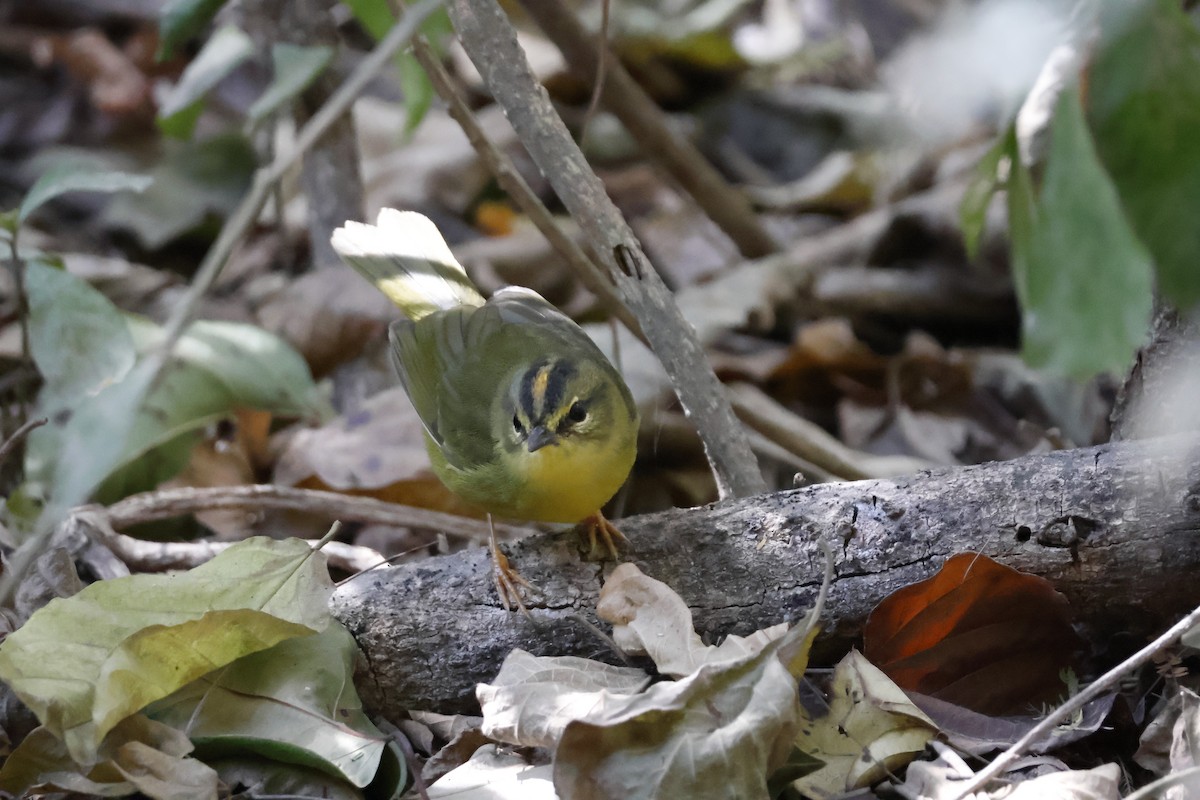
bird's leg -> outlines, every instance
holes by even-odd
[[[492,516],[488,514],[489,532],[489,543],[493,566],[493,581],[500,600],[506,611],[512,611],[512,606],[514,602],[519,609],[528,616],[528,611],[522,600],[522,588],[532,590],[536,589],[511,567],[505,554],[500,550],[494,528]]]
[[[615,561],[618,557],[618,543],[628,544],[628,539],[610,522],[605,518],[601,512],[597,511],[579,523],[579,531],[582,536],[586,535],[589,546],[588,560],[600,560],[604,557],[599,540],[601,540],[609,556]]]

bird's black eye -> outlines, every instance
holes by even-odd
[[[588,412],[582,403],[578,402],[574,402],[567,412],[566,419],[572,423],[580,423],[586,420],[588,416]]]
[[[524,427],[518,415],[514,414],[512,421],[514,431],[518,434],[522,434],[524,431]]]

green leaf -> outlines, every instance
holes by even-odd
[[[194,680],[245,655],[271,647],[281,641],[325,628],[330,620],[327,604],[332,588],[323,559],[301,540],[275,540],[257,537],[235,545],[202,566],[177,575],[139,575],[96,582],[73,597],[53,600],[0,645],[0,679],[4,680],[52,733],[65,742],[72,757],[79,763],[94,763],[101,740],[121,720]]]
[[[185,69],[178,83],[161,105],[158,116],[158,125],[164,134],[178,138],[188,138],[191,134],[198,116],[196,110],[206,94],[237,67],[254,53],[255,47],[250,37],[237,27],[230,25],[221,28],[212,35],[200,52]]]
[[[959,220],[968,259],[973,260],[977,257],[985,227],[987,210],[999,185],[998,167],[1008,151],[1005,137],[1000,137],[981,159],[970,182],[967,187],[959,208]]]
[[[1137,346],[1144,340],[1152,307],[1153,275],[1150,257],[1127,221],[1116,192],[1098,158],[1085,123],[1077,91],[1066,90],[1056,110],[1042,191],[1035,202],[1028,170],[1019,161],[1014,145],[1009,149],[1013,164],[1009,188],[1009,210],[1015,284],[1022,311],[1024,356],[1031,365],[1078,376],[1127,368]]]
[[[1166,296],[1185,307],[1200,301],[1200,210],[1200,75],[1200,31],[1175,0],[1156,0],[1142,5],[1114,39],[1101,48],[1089,72],[1090,115],[1099,153],[1113,180],[1135,230],[1156,259],[1160,287]]]
[[[430,107],[435,94],[432,84],[417,60],[408,51],[397,54],[396,65],[406,109],[405,133],[409,134],[417,128]],[[345,0],[354,16],[369,34],[376,40],[383,38],[395,23],[396,19],[385,0]],[[444,9],[440,9],[428,17],[418,31],[426,38],[436,53],[442,53],[442,43],[453,31],[448,12]]]
[[[224,670],[197,680],[146,710],[151,717],[186,732],[202,753],[241,754],[250,753],[285,762],[314,767],[361,787],[372,782],[389,739],[366,718],[352,682],[357,645],[343,626],[334,623],[319,635],[287,640],[269,649],[243,657]]]
[[[411,134],[419,125],[431,106],[435,93],[432,83],[422,66],[411,53],[403,52],[397,55],[397,67],[406,113],[404,134]]]
[[[175,475],[186,463],[193,447],[206,427],[231,415],[237,408],[256,408],[285,416],[320,417],[327,411],[303,359],[282,339],[256,327],[239,323],[200,321],[191,325],[176,345],[173,358],[137,416],[116,469],[96,492],[100,502],[111,502],[135,492],[148,490]],[[140,346],[145,352],[161,343],[160,329],[145,330],[146,322],[138,322]]]
[[[272,47],[273,81],[247,112],[248,117],[256,123],[262,121],[305,90],[331,63],[334,53],[333,48],[322,46],[305,47],[281,42]]]
[[[35,210],[54,198],[67,193],[82,191],[111,193],[125,191],[141,192],[151,184],[151,177],[106,169],[82,160],[67,159],[52,166],[45,171],[28,191],[18,210],[17,223],[24,222]]]
[[[81,398],[96,394],[100,389],[123,378],[135,364],[136,352],[123,314],[103,295],[84,280],[35,260],[27,263],[26,285],[29,307],[30,351],[44,382],[39,398],[38,413],[49,416]]]
[[[94,491],[100,502],[111,502],[135,492],[148,490],[179,473],[206,427],[231,415],[238,408],[254,408],[285,416],[321,418],[330,412],[302,358],[283,339],[253,326],[239,323],[203,321],[192,324],[176,344],[174,354],[151,391],[132,400],[120,391],[108,400],[107,390],[94,398],[62,395],[65,402],[47,411],[52,422],[30,435],[27,451],[27,473],[32,480],[45,480],[53,469],[52,498],[57,506],[60,493],[69,491],[74,503],[82,502]],[[163,344],[159,326],[138,317],[125,317],[124,337],[133,341],[138,353],[146,354]],[[79,464],[64,463],[66,451],[97,453]],[[65,407],[75,410],[66,421],[53,412]],[[97,414],[107,414],[104,424],[96,423]]]
[[[232,212],[250,186],[257,163],[257,155],[247,139],[241,133],[227,133],[200,141],[168,142],[165,155],[152,172],[153,183],[143,194],[118,196],[106,209],[103,216],[107,226],[130,230],[147,250],[155,250],[197,228],[212,216],[223,217]]]
[[[31,480],[49,480],[50,503],[43,520],[53,521],[68,509],[85,502],[100,483],[120,462],[128,437],[153,378],[149,363],[141,363],[134,366],[124,377],[92,396],[82,398],[65,414],[58,414],[49,424],[33,431],[27,441],[27,474]]]
[[[396,19],[389,6],[387,0],[344,0],[355,18],[363,27],[371,37],[377,40],[382,39],[395,23]]]
[[[226,0],[169,0],[160,13],[160,42],[157,59],[162,61],[172,56],[176,48],[198,33],[211,20],[224,4]]]
[[[229,391],[239,405],[271,411],[279,415],[316,417],[329,413],[330,409],[317,390],[306,362],[289,344],[278,336],[252,325],[241,323],[202,320],[192,324],[176,346],[175,356],[182,361],[207,371]]]

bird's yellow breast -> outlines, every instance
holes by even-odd
[[[537,521],[575,523],[598,511],[620,488],[633,465],[636,448],[631,437],[614,435],[601,441],[569,438],[531,453],[523,452],[516,454],[514,467],[523,485],[518,502],[522,507],[518,516]]]
[[[448,463],[437,444],[427,439],[428,448],[435,473],[454,493],[483,510],[504,518],[545,522],[576,523],[598,511],[619,489],[632,467],[636,454],[636,425],[630,424],[628,428],[601,441],[568,438],[530,453],[524,450],[500,455],[497,461],[470,470],[458,469]]]

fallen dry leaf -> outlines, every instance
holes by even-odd
[[[276,466],[274,482],[283,485],[335,491],[371,497],[390,502],[461,514],[478,515],[476,511],[451,494],[432,472],[424,443],[424,429],[402,388],[397,387],[380,393],[368,399],[356,410],[344,415],[321,427],[299,431],[290,439]]]
[[[851,790],[872,785],[912,760],[937,733],[934,723],[911,702],[897,686],[857,651],[851,651],[835,669],[826,713],[818,716],[804,712],[795,745],[801,751],[824,762],[824,767],[795,781],[793,785],[804,795],[819,798],[833,798]]]
[[[785,622],[759,631],[748,637],[730,635],[718,646],[705,645],[695,632],[690,609],[678,595],[665,584],[644,574],[633,563],[623,563],[614,569],[602,589],[597,606],[597,616],[614,625],[613,639],[626,653],[650,655],[660,673],[678,678],[690,674],[704,665],[735,661],[757,653],[787,632],[789,627]]]
[[[524,746],[556,746],[565,728],[571,721],[603,709],[607,705],[626,699],[647,682],[647,674],[637,669],[618,667],[576,657],[539,657],[515,648],[505,660],[498,675],[491,684],[480,684],[475,691],[484,715],[483,732],[492,739]]]
[[[665,586],[629,566],[619,569],[607,600],[620,611],[631,642],[662,634],[672,641],[649,649],[667,659],[663,664],[695,664],[694,669],[679,680],[655,683],[643,689],[648,677],[643,672],[575,658],[534,657],[517,649],[507,658],[495,683],[477,686],[477,696],[484,711],[484,732],[494,738],[518,744],[554,747],[554,785],[563,800],[590,798],[657,798],[698,797],[713,786],[721,787],[722,796],[768,799],[767,779],[788,762],[798,719],[797,679],[807,664],[808,650],[816,633],[815,614],[788,630],[749,637],[726,649],[704,648],[693,634],[669,630],[672,625],[692,624],[685,604]]]
[[[1071,666],[1079,640],[1070,624],[1066,601],[1045,579],[1019,572],[978,554],[965,553],[951,557],[933,578],[902,588],[883,600],[872,612],[864,628],[864,655],[900,686],[986,714],[1027,713],[1042,704],[1056,702],[1066,691],[1061,672]]]

